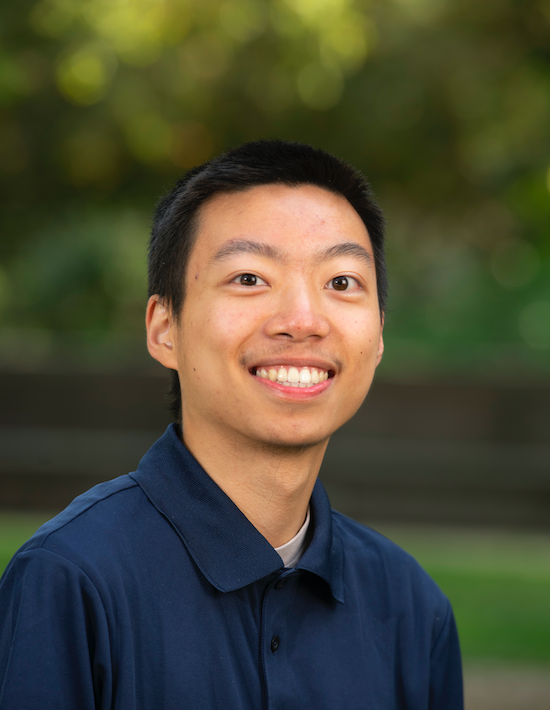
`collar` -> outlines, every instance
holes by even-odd
[[[311,518],[309,505],[308,504],[306,518],[301,528],[291,540],[284,544],[275,548],[282,559],[286,569],[293,569],[303,555],[309,543],[308,531]]]
[[[163,435],[149,450],[140,462],[137,471],[130,474],[157,510],[168,519],[182,539],[195,563],[209,582],[221,592],[230,592],[242,588],[282,569],[282,559],[275,550],[232,501],[208,475],[182,443],[176,433],[175,425],[171,424]],[[313,532],[310,544],[295,569],[306,570],[322,578],[328,584],[335,599],[343,603],[343,553],[339,537],[333,535],[330,503],[322,484],[316,481],[310,503]]]

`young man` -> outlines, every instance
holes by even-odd
[[[174,373],[173,390],[176,421],[143,458],[136,472],[94,487],[36,533],[11,562],[1,585],[0,709],[227,709],[459,710],[462,706],[460,656],[451,607],[438,588],[408,555],[377,533],[333,511],[317,476],[330,435],[354,414],[366,396],[381,357],[385,280],[382,215],[361,175],[332,156],[307,146],[276,141],[247,144],[189,172],[159,204],[150,245],[150,295],[146,318],[149,353]]]

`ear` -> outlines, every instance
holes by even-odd
[[[154,295],[149,298],[147,306],[146,313],[147,346],[150,355],[164,366],[177,371],[177,361],[174,344],[176,336],[176,327],[175,320],[171,312],[164,304],[158,295]]]
[[[382,311],[381,316],[381,326],[379,339],[377,356],[376,365],[378,366],[382,358],[384,350],[383,331],[384,325],[385,315]]]

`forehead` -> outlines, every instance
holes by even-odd
[[[254,239],[273,246],[284,252],[291,253],[298,250],[305,256],[308,250],[317,250],[321,246],[329,246],[343,242],[355,241],[371,251],[371,243],[366,227],[356,211],[345,198],[316,186],[306,185],[291,187],[285,185],[272,184],[254,187],[242,192],[217,195],[200,210],[195,244],[191,258],[200,259],[207,258],[216,252],[224,243],[236,239]]]

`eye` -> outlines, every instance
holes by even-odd
[[[248,286],[265,285],[266,283],[264,280],[254,274],[248,273],[244,273],[239,275],[233,279],[233,282],[243,286]]]
[[[332,279],[327,283],[326,288],[333,290],[344,291],[353,289],[360,288],[359,282],[354,278],[350,276],[339,276]]]

